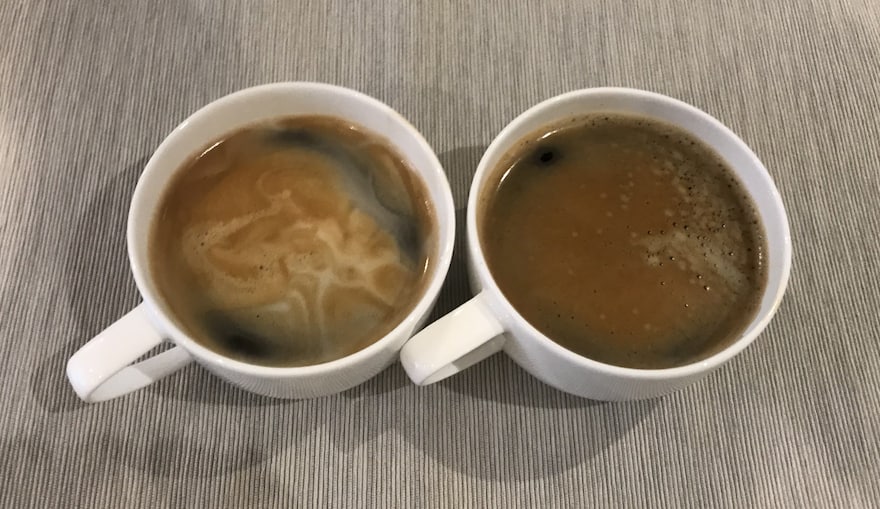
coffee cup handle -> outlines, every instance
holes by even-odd
[[[150,321],[146,306],[142,303],[82,346],[68,361],[66,371],[68,379],[77,395],[85,402],[99,402],[115,398],[142,388],[188,365],[193,359],[187,351],[178,346],[136,363],[138,359],[163,342],[164,338]]]
[[[405,344],[400,353],[400,360],[410,379],[417,385],[428,385],[449,377],[471,366],[501,350],[505,340],[503,327],[485,301],[486,295],[482,292],[470,300],[428,326],[414,336]]]

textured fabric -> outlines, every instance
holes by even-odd
[[[183,0],[172,2],[5,0],[0,4],[0,487],[1,507],[877,507],[880,496],[880,286],[880,120],[880,4],[872,0],[618,1],[421,0],[392,2]],[[147,157],[173,127],[201,105],[242,87],[280,80],[318,80],[355,88],[387,102],[412,121],[434,147],[449,174],[462,221],[470,178],[483,149],[506,123],[530,105],[566,90],[603,85],[634,86],[672,95],[702,108],[728,124],[754,148],[776,180],[789,211],[795,251],[791,285],[777,317],[756,343],[734,361],[695,386],[659,400],[605,405],[572,397],[541,384],[500,355],[434,387],[414,388],[397,364],[358,388],[333,397],[302,401],[267,400],[236,389],[194,366],[138,393],[104,404],[84,405],[71,392],[64,375],[65,360],[82,344],[140,301],[126,262],[124,232],[129,199]],[[467,299],[466,278],[460,250],[436,312],[442,314]]]

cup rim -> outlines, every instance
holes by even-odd
[[[587,369],[600,371],[622,378],[648,380],[681,378],[709,371],[725,363],[751,344],[770,322],[778,309],[788,284],[791,269],[792,245],[788,219],[779,191],[762,162],[746,143],[729,128],[712,116],[696,107],[678,99],[654,92],[626,87],[596,87],[571,91],[547,99],[531,107],[517,116],[502,129],[486,149],[478,165],[469,191],[466,226],[468,249],[483,292],[490,291],[492,304],[500,304],[503,321],[514,321],[518,327],[524,329],[530,339],[534,338],[544,347]],[[782,275],[776,287],[767,286],[764,295],[774,292],[771,308],[755,321],[748,332],[722,350],[706,358],[680,366],[656,369],[644,369],[624,367],[601,362],[578,354],[560,345],[545,335],[519,314],[498,286],[491,273],[484,255],[478,232],[477,207],[486,179],[486,174],[495,169],[488,167],[488,162],[496,153],[509,150],[518,140],[507,140],[511,133],[530,121],[534,116],[557,103],[579,98],[599,95],[614,95],[622,97],[663,102],[683,110],[708,122],[725,134],[759,171],[762,182],[770,192],[774,209],[783,225],[782,251],[777,255],[782,257]],[[505,332],[510,330],[505,325]]]
[[[416,328],[420,316],[425,315],[433,304],[443,285],[452,259],[456,227],[454,202],[449,181],[435,152],[419,131],[402,115],[380,100],[350,88],[319,82],[298,81],[269,83],[242,89],[213,100],[189,115],[166,136],[151,156],[141,173],[131,200],[127,222],[127,250],[132,273],[141,296],[159,330],[175,344],[184,348],[203,364],[263,378],[285,378],[316,375],[345,369],[361,363],[385,349],[388,343],[398,339],[402,345],[407,338],[401,338],[403,331]],[[415,169],[420,178],[427,179],[426,172],[435,173],[440,189],[441,200],[447,205],[433,204],[437,223],[445,222],[449,226],[443,239],[438,232],[433,272],[420,297],[411,310],[396,326],[371,344],[349,355],[325,362],[303,366],[281,367],[252,364],[225,356],[198,343],[172,321],[157,303],[162,301],[151,291],[149,268],[140,264],[136,252],[137,244],[148,240],[136,236],[135,232],[138,219],[144,215],[141,209],[146,198],[146,184],[163,160],[171,145],[188,130],[193,120],[254,96],[277,92],[298,93],[319,92],[344,96],[366,104],[372,109],[383,112],[406,130],[431,164],[426,170]],[[155,210],[145,213],[151,221],[154,217]],[[230,127],[229,131],[247,124]],[[193,153],[201,148],[193,146]]]

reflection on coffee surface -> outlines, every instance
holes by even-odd
[[[434,217],[424,185],[386,140],[340,119],[320,116],[282,118],[241,129],[210,145],[184,165],[167,188],[151,232],[151,270],[164,301],[178,325],[205,346],[231,358],[268,366],[303,366],[334,360],[358,351],[384,336],[409,313],[422,294],[434,242]]]
[[[757,312],[767,280],[766,239],[757,210],[738,178],[719,155],[692,135],[676,127],[643,118],[618,115],[595,115],[568,121],[529,136],[507,154],[492,176],[480,203],[480,237],[492,276],[515,309],[538,330],[569,350],[594,360],[624,367],[658,369],[684,365],[711,356],[738,339]]]

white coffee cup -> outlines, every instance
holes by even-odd
[[[502,130],[488,148],[478,166],[470,191],[467,214],[467,246],[471,284],[475,297],[414,336],[401,350],[401,362],[415,384],[429,384],[454,374],[502,349],[524,369],[547,384],[575,395],[598,400],[628,400],[659,396],[692,383],[728,361],[750,344],[765,328],[778,308],[787,285],[790,270],[792,249],[787,218],[779,193],[765,167],[740,138],[711,116],[688,104],[659,94],[625,88],[597,88],[571,92],[546,100],[523,113]],[[570,118],[597,112],[611,112],[652,118],[681,127],[714,148],[737,174],[756,204],[767,234],[769,268],[767,285],[757,314],[739,339],[724,350],[702,361],[668,369],[632,369],[605,364],[571,352],[544,335],[525,320],[502,294],[488,267],[480,241],[479,207],[494,168],[519,141],[540,129]]]
[[[242,90],[208,104],[180,124],[159,146],[145,167],[132,198],[127,227],[128,254],[133,275],[143,299],[141,304],[86,344],[70,358],[66,368],[69,380],[79,397],[88,402],[103,401],[134,391],[180,369],[194,360],[218,376],[246,390],[267,396],[287,398],[304,398],[332,394],[363,383],[396,360],[400,347],[426,320],[435,302],[449,267],[454,245],[454,205],[448,181],[434,152],[418,131],[390,107],[364,94],[340,87],[316,83],[277,83]],[[410,313],[389,333],[364,349],[334,361],[302,367],[277,368],[249,364],[223,356],[199,344],[179,328],[160,299],[148,262],[148,237],[152,220],[169,181],[187,160],[208,144],[246,125],[281,116],[325,114],[345,119],[387,139],[424,181],[436,216],[436,247],[433,266],[424,292]],[[177,346],[140,362],[135,361],[167,339]]]

